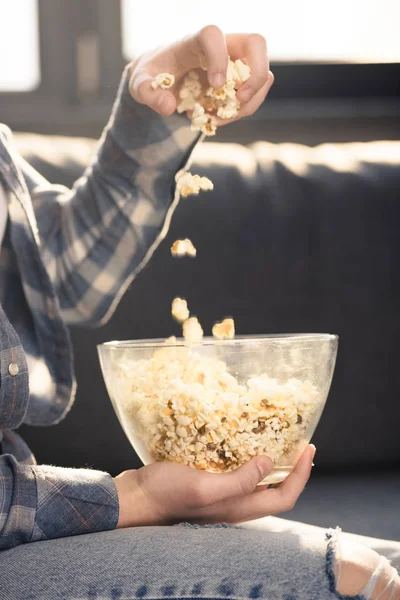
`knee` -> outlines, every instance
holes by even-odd
[[[400,579],[396,571],[387,560],[383,559],[373,550],[365,546],[343,540],[341,544],[340,555],[336,556],[335,572],[337,583],[337,590],[340,594],[348,596],[355,596],[370,587],[366,596],[366,600],[392,600],[400,598]]]

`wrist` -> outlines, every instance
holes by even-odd
[[[156,520],[152,512],[149,501],[142,489],[139,483],[138,470],[130,470],[122,473],[113,479],[118,493],[119,509],[119,516],[116,528],[134,527],[155,524]]]

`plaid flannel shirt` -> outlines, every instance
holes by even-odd
[[[0,442],[2,449],[0,460],[0,550],[22,543],[115,528],[118,520],[118,500],[115,486],[109,474],[87,469],[68,469],[51,466],[38,466],[28,447],[15,431],[21,424],[48,425],[57,423],[67,414],[74,400],[75,386],[70,342],[65,323],[96,325],[104,323],[111,315],[122,295],[138,272],[146,263],[166,233],[174,209],[179,199],[175,191],[175,175],[182,168],[187,168],[190,154],[199,136],[190,131],[187,119],[176,114],[166,119],[133,100],[129,93],[127,72],[125,71],[110,120],[99,143],[98,151],[92,163],[71,190],[49,184],[14,151],[9,129],[0,127],[0,184],[6,189],[9,219],[0,255]]]

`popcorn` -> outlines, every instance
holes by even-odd
[[[208,120],[208,115],[205,114],[205,110],[200,104],[196,103],[194,106],[192,115],[191,120],[191,129],[194,131],[200,131],[206,124]]]
[[[120,406],[123,419],[128,422],[137,439],[146,450],[149,460],[171,461],[214,472],[232,471],[257,455],[268,455],[278,465],[286,466],[296,458],[306,440],[308,432],[319,413],[321,400],[318,389],[309,381],[294,379],[279,383],[266,373],[250,378],[246,383],[240,383],[236,377],[230,373],[224,362],[182,346],[177,348],[167,347],[157,350],[152,358],[135,361],[129,360],[116,366],[113,386],[121,396]],[[185,323],[199,321],[193,318]]]
[[[203,107],[200,104],[196,103],[194,107],[193,113],[192,116],[192,123],[193,123],[198,119],[202,117],[203,117],[205,112]]]
[[[238,74],[235,67],[235,63],[230,59],[229,58],[226,76],[227,82],[235,82],[236,79],[237,81]]]
[[[187,301],[178,297],[173,300],[171,310],[172,315],[177,321],[182,322],[186,321],[190,315],[187,304]]]
[[[234,68],[236,73],[236,81],[240,84],[246,81],[250,78],[251,72],[250,67],[244,63],[239,59],[237,59],[234,64]]]
[[[186,197],[193,194],[196,195],[200,192],[200,186],[198,180],[189,172],[185,172],[179,176],[177,180],[177,189],[181,197]]]
[[[209,87],[207,91],[206,92],[206,96],[213,99],[222,101],[226,99],[227,95],[227,90],[225,85],[223,88],[217,88]],[[216,103],[213,103],[214,107],[216,106]]]
[[[217,109],[217,114],[220,118],[224,119],[228,119],[236,117],[238,113],[240,106],[240,102],[234,98],[235,99],[230,99],[222,106]]]
[[[234,320],[231,318],[226,318],[221,322],[214,325],[212,329],[212,333],[215,338],[220,340],[225,339],[233,339],[235,335],[235,331]]]
[[[217,122],[214,116],[205,113],[204,108],[200,104],[196,103],[193,110],[191,121],[191,129],[194,131],[201,131],[209,136],[215,135],[216,131],[216,126]]]
[[[212,190],[214,186],[211,181],[206,177],[201,177],[198,175],[193,175],[189,172],[184,172],[177,177],[177,189],[179,193],[182,197],[186,197],[189,195],[196,195],[202,190]]]
[[[201,95],[202,91],[202,87],[199,78],[198,74],[194,71],[190,71],[186,76],[183,81],[182,85],[179,91],[179,96],[181,100],[177,106],[177,112],[182,113],[194,109],[196,103],[196,99]]]
[[[250,77],[251,72],[249,66],[239,59],[234,62],[229,59],[227,70],[226,82],[224,86],[220,88],[208,87],[204,92],[198,74],[194,71],[189,72],[185,78],[179,91],[180,102],[178,103],[177,110],[180,113],[187,111],[193,111],[191,119],[191,129],[194,131],[200,131],[209,136],[215,135],[217,126],[217,122],[215,114],[222,119],[230,119],[237,116],[240,108],[240,102],[236,96],[236,91],[240,86],[244,82]]]
[[[196,103],[196,99],[193,96],[189,95],[188,96],[181,100],[181,101],[177,106],[177,111],[178,113],[182,113],[188,111],[193,110]]]
[[[207,115],[207,118],[205,122],[201,127],[201,131],[206,135],[208,136],[212,136],[216,134],[217,122],[216,118],[211,115]]]
[[[157,75],[156,75],[152,81],[150,86],[154,89],[158,89],[156,88],[160,87],[163,89],[167,89],[171,88],[174,84],[175,83],[175,79],[174,75],[167,73],[161,73]]]
[[[195,257],[197,253],[196,249],[192,243],[190,239],[186,238],[187,239],[175,241],[171,247],[171,255],[181,257],[186,255],[188,256]]]
[[[195,317],[191,317],[184,321],[183,326],[183,336],[185,340],[189,345],[201,342],[203,335],[203,330],[197,318]]]
[[[214,189],[214,186],[211,180],[208,178],[204,176],[202,177],[200,177],[199,180],[200,189],[204,191],[210,191]],[[195,177],[199,177],[197,176],[195,175]]]

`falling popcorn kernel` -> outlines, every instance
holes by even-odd
[[[191,317],[184,322],[182,327],[183,335],[187,344],[198,344],[203,338],[203,330],[201,326],[197,317]]]
[[[214,185],[210,179],[206,177],[202,176],[204,177],[200,177],[199,186],[200,184],[200,189],[204,191],[210,191],[214,189]],[[195,175],[195,177],[199,177],[197,176]]]
[[[184,172],[178,176],[176,180],[176,187],[178,192],[182,197],[186,197],[189,195],[195,195],[199,194],[200,190],[208,191],[213,189],[213,184],[209,178],[205,177],[201,177],[198,175],[193,175],[189,172]]]
[[[171,247],[171,255],[181,257],[186,255],[188,256],[195,257],[197,252],[196,249],[190,239],[187,238],[183,240],[176,240]]]
[[[216,134],[217,125],[217,121],[215,117],[211,115],[207,115],[207,119],[205,123],[202,125],[201,130],[205,135],[210,136],[212,136]]]
[[[150,86],[154,89],[160,87],[163,89],[167,89],[171,88],[174,84],[175,83],[175,79],[174,75],[167,73],[163,73],[156,75],[153,79]]]
[[[233,339],[235,335],[235,331],[234,320],[231,318],[225,318],[222,322],[216,323],[212,329],[212,333],[215,338],[220,340],[227,339]]]
[[[177,178],[177,185],[176,183],[177,190],[182,197],[186,197],[189,195],[195,195],[199,193],[200,189],[200,185],[196,180],[194,175],[189,172],[185,172]]]
[[[171,310],[172,316],[179,322],[183,322],[188,320],[190,315],[187,305],[187,301],[178,297],[173,300]]]

